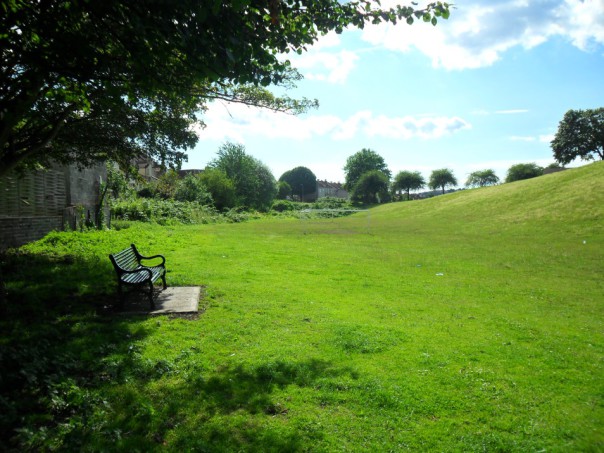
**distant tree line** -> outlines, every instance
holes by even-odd
[[[222,212],[234,210],[269,212],[278,200],[313,202],[317,196],[317,177],[308,167],[299,166],[285,172],[276,180],[267,166],[247,153],[243,145],[227,143],[220,147],[215,158],[200,173],[190,173],[181,178],[176,170],[168,170],[156,181],[143,181],[139,177],[136,191],[127,185],[129,179],[114,168],[110,171],[110,186],[113,199],[123,199],[135,197],[196,203]],[[432,191],[423,196],[432,196],[438,193],[445,194],[447,190],[458,187],[458,180],[451,169],[443,168],[433,170],[427,180],[417,171],[402,170],[391,179],[392,172],[388,168],[382,156],[369,149],[363,149],[348,158],[344,167],[345,173],[344,187],[348,190],[351,202],[364,205],[378,204],[393,201],[411,199],[411,193],[428,187]],[[543,175],[543,168],[534,163],[511,165],[505,179],[507,183]],[[500,180],[492,168],[471,172],[465,184],[467,188],[489,186],[499,184]],[[280,204],[277,211],[283,211],[285,205]]]
[[[427,186],[433,190],[439,189],[443,195],[447,188],[455,187],[459,184],[451,169],[444,168],[433,170],[427,182],[418,171],[403,170],[396,174],[390,183],[391,173],[382,157],[371,149],[364,149],[349,157],[344,168],[346,181],[345,186],[350,193],[353,201],[368,203],[378,203],[395,199],[410,198],[411,191],[418,191]],[[576,159],[587,160],[604,159],[604,108],[581,110],[569,110],[559,124],[557,132],[551,144],[555,162],[544,169],[535,163],[520,163],[513,165],[508,169],[504,182],[508,183],[541,176],[547,168],[560,168]],[[489,186],[499,184],[500,180],[493,169],[476,170],[469,174],[465,184],[468,188]]]
[[[198,174],[190,174],[181,179],[174,170],[167,171],[157,182],[148,184],[138,190],[138,196],[189,202],[193,202],[219,210],[226,210],[234,208],[263,211],[270,210],[275,200],[311,201],[317,196],[317,177],[308,167],[299,166],[283,173],[277,181],[265,164],[248,154],[242,144],[226,143],[219,148],[216,158],[210,162],[205,170]],[[345,175],[344,188],[349,192],[352,203],[373,204],[411,198],[411,192],[416,192],[426,187],[444,194],[446,190],[458,186],[458,180],[450,168],[433,169],[427,181],[419,171],[403,170],[393,176],[383,157],[373,150],[364,148],[347,158],[343,168]],[[512,165],[508,170],[504,182],[508,183],[541,176],[547,168],[560,168],[576,159],[589,160],[604,159],[604,108],[583,110],[568,110],[561,121],[551,145],[556,162],[544,168],[534,163],[520,163]],[[499,184],[500,180],[493,169],[481,169],[469,174],[465,183],[466,188],[479,188]],[[113,196],[126,193],[124,179],[120,180],[114,170],[110,172]]]

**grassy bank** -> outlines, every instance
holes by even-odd
[[[423,201],[390,204],[346,218],[323,220],[268,219],[239,224],[164,227],[134,223],[120,231],[55,234],[6,258],[4,265],[10,303],[2,323],[2,394],[0,416],[4,446],[12,449],[258,451],[539,451],[599,451],[604,449],[604,362],[603,249],[604,164],[596,164],[523,182],[460,192]],[[198,319],[119,317],[103,314],[115,290],[107,253],[123,248],[134,241],[143,252],[166,254],[170,285],[205,285],[203,312]]]

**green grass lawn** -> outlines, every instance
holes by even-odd
[[[133,451],[604,451],[604,162],[517,183],[459,192],[422,201],[389,204],[345,218],[322,220],[272,219],[238,224],[164,227],[134,223],[119,231],[53,234],[4,258],[9,302],[1,326],[2,396],[0,400],[0,448],[18,450]],[[115,286],[107,254],[125,247],[134,241],[142,252],[166,254],[169,285],[204,285],[203,311],[197,319],[105,315],[102,307],[112,302]]]

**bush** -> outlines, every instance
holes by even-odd
[[[212,197],[201,178],[197,175],[190,174],[178,181],[174,195],[174,199],[178,201],[182,201],[197,202],[203,205],[208,205],[213,203]]]
[[[348,209],[353,208],[349,200],[340,198],[332,197],[324,197],[320,198],[312,204],[312,209]]]
[[[149,187],[144,187],[137,192],[137,196],[140,198],[154,198],[155,195],[153,190]]]
[[[539,176],[543,175],[543,168],[539,166],[535,163],[522,163],[511,166],[508,170],[507,175],[505,181],[506,183],[533,178]]]
[[[222,220],[231,223],[238,223],[243,222],[249,220],[258,219],[262,217],[262,215],[256,211],[247,211],[242,208],[232,208],[222,214]]]
[[[176,191],[179,180],[179,177],[177,172],[173,170],[169,170],[161,176],[155,185],[154,192],[157,197],[164,199],[169,199],[173,198]]]
[[[390,200],[388,176],[379,170],[371,170],[361,175],[361,176],[355,184],[351,193],[351,199],[356,202],[369,204],[386,202]]]
[[[285,172],[279,179],[279,183],[286,183],[289,188],[289,195],[296,195],[302,200],[307,196],[316,192],[317,183],[317,179],[314,173],[306,167],[300,166]]]
[[[228,178],[225,172],[218,169],[207,168],[205,171],[198,176],[212,196],[213,202],[215,207],[220,210],[234,207],[236,203],[236,199],[235,186],[232,180]]]
[[[279,181],[278,184],[278,191],[277,198],[283,200],[288,199],[286,198],[291,197],[292,193],[292,189],[290,185],[290,184],[285,181]]]
[[[274,177],[268,167],[260,161],[247,154],[243,145],[226,143],[219,149],[217,158],[209,164],[210,168],[219,170],[226,174],[229,179],[233,181],[236,198],[236,204],[239,206],[246,206],[250,208],[265,211],[269,210],[277,193],[277,185]]]
[[[162,224],[166,224],[172,222],[176,222],[188,224],[197,223],[212,223],[218,221],[219,215],[214,208],[202,205],[196,202],[182,202],[170,200],[148,199],[136,199],[134,200],[124,200],[116,201],[112,208],[112,215],[114,219],[147,222],[156,222]]]
[[[279,200],[274,202],[271,208],[272,210],[277,212],[292,211],[294,210],[294,206],[291,201],[283,200]]]
[[[281,200],[274,202],[271,211],[272,215],[277,216],[300,218],[301,216],[305,218],[330,218],[346,216],[352,213],[355,209],[348,200],[337,198],[326,197],[320,199],[313,203],[297,202],[285,200]]]
[[[112,209],[113,223],[114,227],[118,229],[129,228],[127,221],[154,222],[161,225],[184,224],[203,224],[224,222],[229,223],[237,223],[259,218],[263,215],[253,210],[248,211],[240,207],[231,209],[221,213],[211,206],[202,205],[196,202],[182,202],[170,200],[148,199],[137,199],[135,200],[124,200],[116,202]]]

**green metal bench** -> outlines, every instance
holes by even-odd
[[[123,304],[123,294],[122,285],[138,287],[148,286],[151,308],[155,307],[153,296],[153,289],[155,281],[161,278],[163,285],[163,289],[167,288],[165,277],[166,272],[165,265],[165,257],[161,255],[143,256],[139,253],[135,245],[132,243],[130,247],[114,254],[110,254],[109,257],[113,265],[117,275],[118,283],[118,292],[120,300],[120,304]],[[155,265],[149,266],[142,264],[142,260],[153,260],[155,259],[162,259],[161,263]]]

